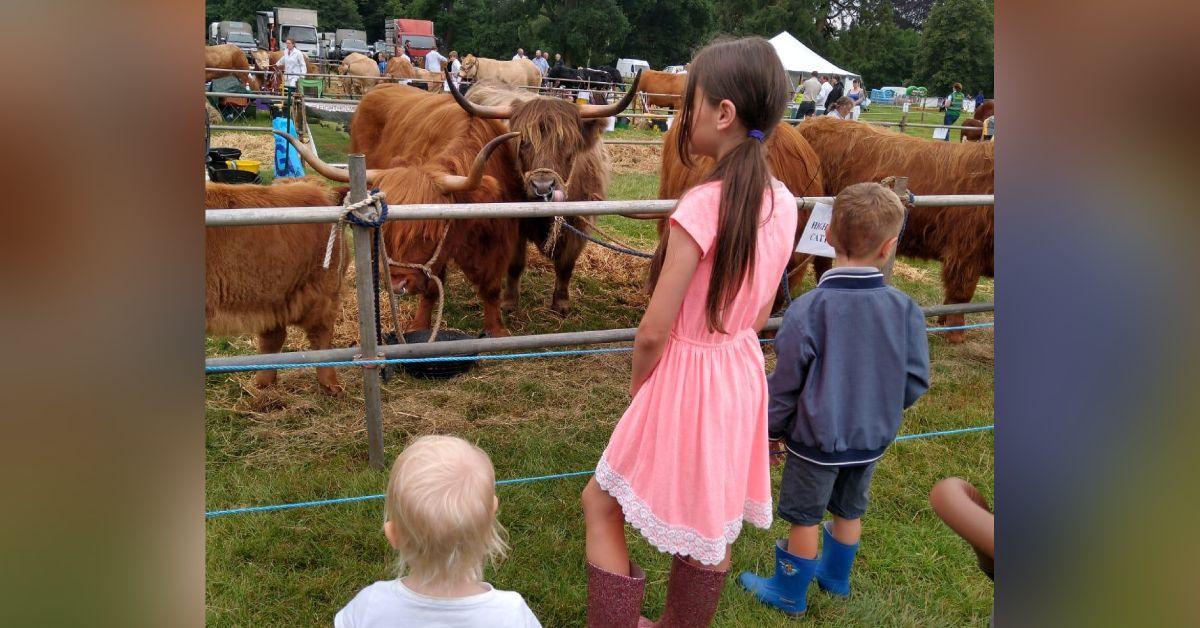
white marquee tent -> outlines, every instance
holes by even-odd
[[[794,82],[799,79],[801,75],[806,75],[814,70],[823,75],[837,75],[843,77],[855,77],[862,78],[858,74],[839,68],[810,49],[785,30],[768,41],[775,49],[782,62],[785,69]]]

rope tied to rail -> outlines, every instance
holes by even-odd
[[[450,229],[451,221],[446,220],[435,249],[428,261],[422,264],[402,262],[398,262],[387,256],[386,250],[384,250],[384,256],[388,265],[419,270],[437,287],[436,311],[430,334],[426,342],[435,342],[443,320],[443,313],[445,298],[444,287],[441,280],[432,268],[440,256]],[[403,337],[397,330],[397,338]]]
[[[571,233],[588,241],[613,251],[624,254],[646,259],[652,259],[655,254],[637,250],[629,247],[598,228],[594,223],[591,227],[606,237],[613,242],[601,240],[576,227],[568,222],[563,216],[555,216],[555,224],[565,228]],[[552,232],[551,237],[556,237],[558,233]]]

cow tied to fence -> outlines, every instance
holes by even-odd
[[[771,172],[796,197],[821,195],[824,189],[819,158],[808,142],[793,126],[779,123],[766,139],[767,160]],[[677,148],[677,138],[681,125],[674,125],[664,136],[659,191],[659,199],[679,199],[687,189],[704,182],[715,163],[708,157],[692,155],[690,167],[684,164]],[[828,259],[794,253],[788,265],[788,289],[792,290],[801,283],[810,258],[818,276],[832,265]],[[798,242],[812,210],[801,209],[795,237]],[[660,238],[666,228],[667,220],[662,218],[659,222]]]
[[[980,106],[976,108],[973,117],[964,121],[961,126],[961,141],[980,141],[982,138],[985,121],[990,117],[994,116],[994,99],[987,99]]]
[[[639,90],[630,90],[645,93],[646,104],[650,107],[668,107],[677,111],[682,107],[682,95],[686,85],[687,73],[672,73],[650,70],[642,70]]]
[[[416,315],[408,330],[430,329],[437,314],[448,265],[452,260],[475,287],[482,305],[484,330],[491,336],[507,336],[498,307],[505,267],[517,236],[517,219],[507,218],[439,220],[394,220],[383,227],[391,288],[399,294],[419,294],[421,298]],[[515,133],[508,133],[499,122],[483,120],[472,121],[464,114],[453,137],[442,137],[438,154],[413,162],[381,158],[378,151],[367,155],[367,184],[384,192],[392,216],[403,215],[404,205],[499,202],[512,200],[521,192],[493,176],[484,176],[492,152],[498,153],[493,162],[511,161]],[[387,118],[399,108],[429,113],[420,106],[440,97],[406,85],[384,84],[369,91],[358,110],[352,129],[358,130],[357,115],[366,112]],[[304,160],[325,177],[339,182],[348,182],[348,172],[325,163],[296,138],[278,132],[294,145]]]
[[[380,72],[376,61],[365,55],[358,53],[351,53],[344,58],[337,69],[339,74],[344,75],[342,80],[346,82],[346,93],[353,95],[361,95],[380,82]]]
[[[507,60],[508,61],[477,57],[468,53],[462,60],[459,76],[464,80],[469,81],[495,80],[515,85],[524,85],[534,87],[540,86],[542,78],[541,72],[529,59]]]
[[[259,353],[278,353],[284,345],[288,326],[297,326],[305,332],[312,349],[329,349],[340,306],[340,293],[346,264],[344,247],[335,247],[328,268],[322,267],[331,226],[327,224],[285,224],[206,228],[205,255],[206,267],[205,296],[206,333],[217,335],[257,334]],[[340,204],[339,194],[321,183],[297,181],[266,186],[206,183],[205,209],[218,210],[239,208],[329,206]],[[318,367],[317,378],[322,391],[336,393],[341,390],[333,367]],[[276,383],[277,370],[258,370],[254,379],[255,386],[266,387]]]
[[[900,134],[860,122],[834,119],[822,116],[802,123],[797,127],[819,156],[826,195],[835,195],[849,185],[862,182],[878,182],[890,176],[908,177],[908,190],[917,195],[994,194],[994,142],[950,143]],[[993,205],[942,207],[911,207],[898,246],[898,255],[937,260],[942,263],[941,275],[947,304],[970,303],[981,276],[994,277]],[[939,323],[955,326],[964,325],[964,315],[958,314],[939,318]],[[963,342],[966,332],[954,331],[945,335],[950,342]]]
[[[258,78],[249,73],[250,65],[245,52],[235,44],[223,44],[205,47],[205,81],[209,81],[226,76],[236,76],[249,90],[258,91],[260,87],[260,82]],[[238,70],[238,72],[222,71],[223,70]]]
[[[604,126],[602,119],[592,119],[581,126],[582,145],[553,141],[560,125],[568,122],[548,117],[541,119],[549,124],[522,125],[522,136],[530,143],[526,154],[519,154],[517,167],[524,171],[531,171],[538,167],[554,169],[566,162],[566,180],[547,179],[549,186],[526,191],[544,199],[572,201],[604,200],[611,177],[611,160],[607,148],[599,138]],[[506,311],[515,311],[519,305],[520,282],[526,266],[527,242],[533,241],[540,251],[552,260],[555,268],[555,283],[549,309],[564,316],[569,309],[569,284],[577,261],[588,241],[557,224],[554,217],[520,219],[520,237],[517,241],[509,264],[502,308]],[[537,95],[496,81],[482,81],[473,86],[467,97],[468,103],[485,107],[511,107],[519,103],[557,100],[550,97]],[[576,217],[561,217],[567,224],[585,233],[591,231],[595,217]],[[554,104],[553,108],[566,111],[575,107]],[[505,119],[506,125],[515,130],[511,119]],[[531,121],[537,121],[539,116],[525,116]],[[534,156],[544,160],[533,164]]]

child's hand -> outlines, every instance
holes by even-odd
[[[784,462],[786,449],[785,443],[782,439],[777,441],[769,441],[769,449],[772,465],[778,465]]]

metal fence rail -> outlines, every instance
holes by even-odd
[[[505,203],[451,204],[420,204],[404,205],[404,211],[389,214],[386,220],[439,220],[469,218],[531,218],[535,217],[617,215],[636,214],[642,215],[665,214],[673,209],[677,201],[672,199],[664,200],[551,202],[543,201]],[[339,206],[323,207],[253,208],[206,210],[205,226],[218,227],[305,223],[334,223],[341,219],[344,210]],[[994,195],[925,195],[913,197],[914,206],[937,207],[994,205]],[[816,203],[832,204],[834,197],[799,197],[796,208],[810,208]]]

